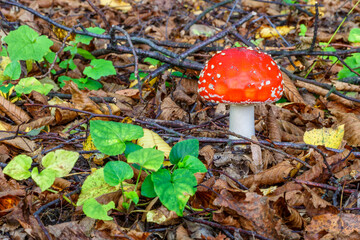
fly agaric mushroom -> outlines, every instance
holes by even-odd
[[[254,104],[261,103],[270,103],[276,101],[281,98],[283,90],[282,74],[274,60],[267,54],[254,49],[241,47],[242,48],[233,48],[224,50],[214,55],[206,64],[205,68],[201,71],[198,86],[198,93],[204,100],[219,103],[226,103],[230,104],[229,130],[233,132],[248,138],[255,135],[254,118]],[[237,139],[231,136],[232,139]]]

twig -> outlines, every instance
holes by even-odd
[[[106,18],[101,10],[96,7],[91,0],[86,0],[89,4],[100,17],[104,23],[106,27],[106,30],[109,31],[110,31],[110,25]]]
[[[223,1],[213,5],[210,7],[206,9],[200,14],[192,21],[185,25],[184,29],[185,31],[189,30],[191,26],[197,22],[208,13],[213,10],[221,6],[231,2],[235,0],[226,0],[224,1]]]

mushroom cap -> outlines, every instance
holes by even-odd
[[[220,103],[247,104],[267,102],[268,103],[276,101],[281,98],[283,91],[282,75],[275,61],[267,54],[251,48],[240,47],[236,48],[227,49],[217,53],[207,62],[205,68],[201,71],[198,86],[198,92],[202,98],[208,101]]]

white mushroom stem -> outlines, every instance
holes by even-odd
[[[229,128],[229,130],[233,132],[248,138],[251,138],[254,134],[255,136],[254,114],[254,105],[239,105],[231,104],[230,107]],[[238,139],[238,138],[234,136],[230,136],[230,139]]]

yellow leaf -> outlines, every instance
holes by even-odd
[[[100,0],[100,4],[104,6],[107,6],[113,8],[117,10],[121,10],[121,11],[126,13],[127,12],[131,10],[132,8],[130,4],[121,0]]]
[[[283,26],[278,26],[280,27],[276,27],[276,29],[271,27],[266,27],[262,28],[258,34],[257,33],[256,38],[271,38],[275,37],[275,38],[279,37],[279,36],[278,32],[283,36],[287,35],[291,30],[295,29],[295,27]]]
[[[337,129],[328,128],[318,129],[314,129],[310,131],[306,131],[303,138],[305,143],[313,145],[323,145],[330,148],[339,149],[344,136],[344,125],[340,125]]]
[[[92,153],[88,154],[83,154],[83,155],[85,159],[89,159],[92,158],[93,162],[98,165],[102,165],[104,164],[103,160],[107,157],[105,154],[99,153]],[[92,140],[91,136],[90,134],[84,142],[83,145],[83,150],[86,151],[90,151],[97,150]]]
[[[140,138],[137,140],[137,144],[145,148],[151,148],[156,147],[156,149],[157,149],[164,152],[165,157],[168,158],[171,150],[171,147],[156,133],[148,129],[145,129],[144,127],[144,136]]]

